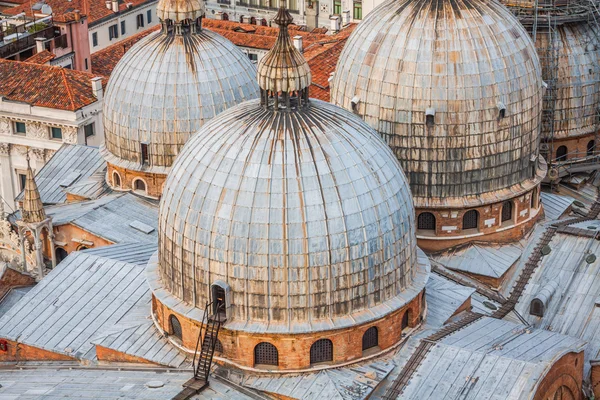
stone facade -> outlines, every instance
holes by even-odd
[[[369,349],[366,353],[362,349],[362,341],[365,331],[374,325],[378,331],[378,345],[375,349],[383,351],[392,347],[403,339],[402,321],[406,313],[408,318],[408,328],[414,328],[421,322],[425,305],[423,292],[418,296],[401,308],[376,321],[357,325],[344,329],[317,332],[293,334],[266,334],[235,331],[228,329],[226,324],[221,329],[218,336],[223,348],[222,361],[246,368],[254,368],[254,350],[256,345],[263,342],[271,343],[278,349],[279,366],[272,368],[278,370],[305,370],[311,368],[310,357],[310,350],[313,343],[320,339],[330,339],[333,344],[333,361],[323,365],[329,365],[333,366],[352,361],[356,361],[378,351]],[[169,321],[171,315],[175,316],[181,324],[182,330],[182,341],[174,340],[189,352],[193,353],[197,342],[201,322],[176,312],[161,302],[153,295],[152,304],[152,312],[158,324],[164,332],[168,334],[172,333]]]
[[[509,242],[519,240],[532,228],[535,222],[544,213],[540,198],[539,186],[520,196],[504,201],[467,209],[424,209],[416,208],[417,224],[417,238],[419,247],[426,251],[435,252],[451,248],[463,244],[476,241],[499,242]],[[466,213],[473,210],[477,212],[477,228],[463,229],[464,217]],[[425,229],[424,213],[431,213],[435,218],[435,229]],[[502,221],[503,209],[505,205],[512,208],[509,219]]]

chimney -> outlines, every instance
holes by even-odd
[[[350,25],[350,11],[347,10],[342,12],[342,26],[347,26],[349,23]]]
[[[303,52],[303,37],[299,35],[293,37],[293,44],[296,49],[301,53]]]
[[[102,78],[100,77],[95,77],[91,79],[92,90],[93,94],[99,101],[102,100],[103,96]]]
[[[81,16],[80,11],[81,10],[74,10],[74,18],[76,22],[80,21]]]
[[[35,38],[36,46],[36,53],[39,53],[45,50],[45,38],[41,37],[37,37],[39,38]]]
[[[107,9],[111,9],[112,8],[111,4],[111,0],[105,0],[105,5]]]
[[[112,0],[112,11],[116,13],[119,11],[119,5],[118,0]]]
[[[337,33],[340,29],[340,17],[338,16],[333,16],[331,17],[330,18],[330,27],[331,31],[333,34]]]

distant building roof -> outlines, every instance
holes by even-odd
[[[78,110],[97,101],[92,91],[91,80],[95,76],[87,73],[54,66],[42,65],[25,62],[11,61],[0,59],[0,95],[6,100],[26,103],[34,106],[73,111]]]
[[[108,188],[103,178],[106,172],[106,165],[97,148],[79,145],[64,144],[35,176],[42,201],[45,205],[62,203],[66,202],[66,193],[71,190],[81,197],[92,199],[107,192]],[[101,180],[90,180],[95,174],[101,174]],[[17,196],[17,202],[23,198],[23,192]]]
[[[308,62],[312,73],[311,97],[317,98],[329,102],[329,77],[334,70],[347,38],[357,25],[353,24],[334,35],[326,35],[322,33],[311,33],[303,31],[297,26],[289,26],[290,35],[303,37],[304,56]],[[203,19],[203,27],[219,34],[225,37],[238,46],[264,50],[268,50],[274,45],[278,32],[278,28],[237,23],[239,22]],[[125,52],[134,44],[144,37],[161,28],[157,26],[139,33],[92,54],[92,71],[97,74],[108,77]]]
[[[26,62],[36,64],[41,64],[39,65],[45,64],[50,61],[54,59],[56,55],[47,50],[45,50],[37,53],[27,59],[26,58]]]
[[[75,20],[74,10],[79,10],[81,15],[87,16],[89,25],[92,26],[97,23],[107,20],[116,15],[111,9],[107,8],[104,1],[92,0],[71,0],[67,1],[61,0],[44,0],[44,3],[50,6],[52,10],[53,20],[60,22],[67,22]],[[24,2],[2,11],[7,15],[14,15],[22,13],[33,18],[33,1],[31,2]],[[126,1],[119,1],[119,12],[128,11],[128,4],[135,7],[145,4],[150,4],[158,0],[128,0]]]
[[[513,400],[531,399],[542,377],[546,375],[550,366],[566,353],[582,351],[585,343],[581,340],[549,331],[532,329],[519,324],[487,317],[483,318],[446,337],[433,346],[415,372],[402,393],[401,399],[412,400],[424,400],[446,398],[477,398]],[[400,368],[404,366],[418,342],[418,339],[412,339],[396,358]]]
[[[53,218],[53,222],[55,226],[70,224],[77,226],[97,236],[115,243],[148,242],[153,243],[157,242],[158,208],[158,202],[141,197],[131,193],[114,193],[95,200],[51,206],[46,208],[46,213]]]

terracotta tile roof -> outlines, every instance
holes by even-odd
[[[37,53],[31,57],[29,57],[26,61],[26,62],[36,64],[45,64],[50,61],[54,59],[56,56],[48,50],[44,50],[44,51]]]
[[[87,73],[66,69],[59,67],[0,59],[0,95],[8,100],[22,102],[35,106],[74,111],[97,101],[92,92],[91,81],[94,75]],[[102,84],[106,85],[106,79]]]
[[[328,78],[334,70],[344,44],[356,25],[352,24],[335,35],[326,35],[322,33],[304,32],[300,27],[293,25],[289,26],[291,36],[301,35],[303,39],[304,55],[308,62],[312,72],[313,82],[310,90],[311,96],[322,100],[329,101],[329,85]],[[240,23],[232,21],[225,21],[209,19],[204,19],[202,23],[204,27],[225,37],[238,46],[264,50],[268,50],[274,45],[278,32],[278,28],[260,26]],[[121,41],[91,55],[93,73],[108,77],[120,59],[130,47],[144,37],[161,28],[157,26],[137,34],[127,39]]]
[[[75,20],[73,11],[79,10],[81,14],[88,16],[88,24],[92,24],[101,20],[109,18],[116,14],[112,10],[107,8],[103,0],[43,0],[44,3],[49,5],[52,9],[53,17],[55,21],[62,22],[66,22]],[[31,6],[37,1],[30,0],[3,10],[3,13],[7,15],[15,15],[23,12],[28,16],[33,17]],[[132,3],[134,8],[145,3],[150,3],[157,0],[126,0],[128,1],[119,0],[119,12],[127,10],[127,3]]]
[[[91,55],[92,74],[109,77],[118,62],[122,57],[133,45],[146,36],[160,29],[160,25],[155,27],[145,30],[96,52]]]

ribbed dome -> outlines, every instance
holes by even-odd
[[[341,320],[352,324],[357,313],[363,312],[361,321],[401,308],[410,299],[402,297],[418,272],[413,206],[409,188],[398,162],[383,141],[359,118],[331,104],[312,99],[306,106],[289,112],[261,106],[259,101],[249,101],[227,111],[208,123],[188,142],[169,174],[161,201],[159,221],[159,262],[163,287],[190,304],[205,305],[213,282],[226,282],[231,288],[231,316],[227,324],[267,324],[265,329],[279,329],[283,332],[324,321],[338,327]]]
[[[103,112],[105,136],[105,147],[102,151],[107,161],[124,168],[160,173],[166,173],[180,150],[192,133],[196,132],[205,122],[230,107],[249,99],[259,98],[259,90],[256,80],[256,69],[245,54],[225,38],[206,30],[183,34],[167,33],[163,31],[153,34],[134,45],[117,64],[110,78],[105,95]],[[149,163],[142,165],[141,143],[148,143]]]
[[[164,21],[169,20],[176,23],[188,20],[196,20],[196,19],[204,16],[205,12],[205,5],[204,0],[160,0],[157,5],[157,15],[160,20]]]
[[[537,34],[536,46],[539,54],[544,74],[544,78],[549,80],[553,62],[557,63],[556,73],[555,94],[556,98],[554,102],[555,116],[553,139],[559,139],[592,133],[596,130],[597,108],[600,100],[599,67],[600,58],[598,36],[600,32],[594,32],[594,26],[586,22],[581,23],[561,25],[557,27],[553,46],[550,42],[549,35],[542,33]],[[548,127],[543,126],[542,137],[549,138],[550,132]],[[556,59],[547,53],[549,48],[554,48],[558,55]]]
[[[356,112],[382,135],[395,153],[408,177],[417,206],[422,206],[433,199],[441,204],[462,204],[468,196],[479,199],[487,198],[483,194],[508,188],[533,178],[538,150],[542,100],[541,68],[534,46],[528,34],[511,13],[496,1],[468,0],[395,0],[386,2],[370,13],[352,33],[339,59],[332,86],[331,101],[350,110],[354,99]]]

